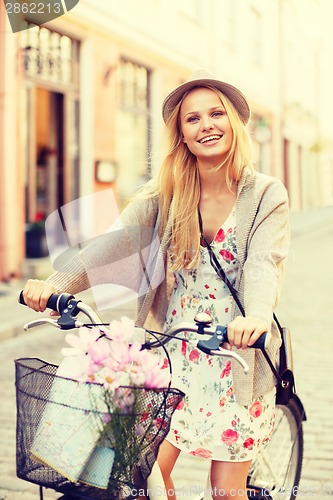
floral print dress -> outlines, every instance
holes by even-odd
[[[167,345],[172,364],[172,385],[185,392],[185,397],[175,412],[172,421],[170,431],[166,439],[176,447],[193,455],[216,460],[241,462],[251,460],[261,444],[268,441],[274,424],[275,389],[255,400],[248,406],[240,406],[235,399],[234,393],[231,361],[227,358],[206,355],[188,342],[172,339]],[[211,316],[213,325],[227,325],[231,318],[230,313],[233,300],[227,287],[219,278],[210,264],[208,250],[202,246],[199,266],[195,269],[183,270],[175,273],[175,283],[169,306],[165,328],[184,321],[193,322],[194,316],[200,312],[206,312]],[[234,283],[238,267],[236,244],[236,217],[234,208],[225,222],[217,233],[211,245],[215,253],[220,255],[220,261],[230,281]],[[187,332],[179,336],[189,339],[198,340],[198,335]],[[159,355],[163,356],[162,348]]]

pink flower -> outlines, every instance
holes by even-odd
[[[154,419],[154,424],[160,428],[165,429],[167,427],[167,423],[163,418],[159,417],[156,417],[158,418]]]
[[[133,364],[133,365],[127,368],[127,371],[130,379],[130,383],[136,386],[141,386],[146,384],[146,376],[139,365]]]
[[[85,355],[88,350],[95,342],[100,336],[100,331],[96,328],[91,329],[85,328],[80,328],[77,335],[70,333],[65,336],[65,340],[71,347],[67,348],[63,348],[61,352],[63,356],[76,356],[81,354]]]
[[[143,426],[139,424],[138,425],[136,428],[135,433],[138,436],[142,436],[145,432],[145,430]]]
[[[230,251],[223,249],[220,250],[220,255],[222,256],[225,261],[229,261],[229,262],[234,260],[235,258],[233,254]]]
[[[104,415],[103,413],[102,420],[105,423],[109,423],[112,419],[111,415],[109,413],[105,413]]]
[[[92,375],[92,371],[90,367],[90,359],[86,355],[82,354],[77,356],[68,356],[64,358],[59,367],[57,371],[57,376],[77,380],[81,382],[85,382],[90,381],[90,376]]]
[[[109,342],[102,338],[99,330],[96,328],[89,329],[85,328],[80,328],[77,335],[70,333],[66,335],[65,340],[71,347],[61,349],[63,356],[71,362],[66,364],[66,375],[61,375],[81,381],[97,382],[95,375],[95,372],[104,366],[104,362],[109,359],[110,352],[109,347]]]
[[[148,388],[158,388],[167,387],[169,383],[170,379],[170,371],[163,369],[161,369],[161,363],[155,355],[151,355],[148,351],[141,351],[141,353],[145,355],[140,366],[145,378],[143,385]]]
[[[45,214],[42,212],[37,212],[35,216],[35,217],[34,221],[37,222],[35,223],[45,221]]]
[[[231,361],[228,361],[226,364],[225,368],[223,369],[221,373],[220,378],[228,377],[230,375],[231,371]]]
[[[154,370],[149,373],[145,372],[145,374],[144,387],[149,388],[163,388],[168,386],[170,379],[170,375],[166,370],[162,370],[158,367],[157,366]]]
[[[250,437],[246,439],[243,444],[244,447],[250,450],[252,450],[254,442],[253,438]]]
[[[128,413],[130,412],[135,399],[134,393],[132,389],[129,387],[119,387],[117,388],[116,388],[114,393],[113,402],[117,408],[121,409],[124,413]]]
[[[182,344],[181,349],[182,355],[184,355],[185,357],[187,348],[187,343],[186,341],[182,340]]]
[[[141,417],[140,422],[144,422],[145,421],[149,418],[150,414],[149,412],[144,412],[146,413],[143,413]]]
[[[197,448],[197,449],[191,452],[190,451],[190,455],[197,456],[195,457],[206,458],[208,459],[212,458],[212,452],[209,450],[202,448]]]
[[[224,241],[225,239],[225,234],[222,228],[220,228],[217,233],[215,237],[215,241],[220,243]]]
[[[234,394],[234,387],[232,386],[227,390],[226,395],[228,397],[229,397]]]
[[[106,340],[102,338],[96,341],[87,348],[87,353],[89,356],[93,365],[104,365],[105,361],[109,358],[110,354],[110,342]]]
[[[182,410],[184,406],[184,400],[181,400],[176,408],[176,410]]]
[[[231,429],[228,429],[222,433],[221,438],[222,442],[223,442],[228,445],[230,445],[234,443],[238,440],[239,436],[239,435],[235,430]]]
[[[134,361],[130,357],[130,351],[127,343],[119,341],[113,340],[112,343],[112,348],[110,351],[110,355],[107,364],[117,371],[123,370],[123,367],[131,361]]]
[[[194,363],[198,363],[199,358],[199,354],[198,350],[194,349],[190,352],[189,357],[190,361],[193,361]]]
[[[121,371],[117,372],[107,367],[104,367],[95,371],[91,378],[95,383],[103,384],[106,390],[111,393],[114,393],[116,389],[123,385],[130,385],[130,377],[128,373]]]
[[[110,323],[108,337],[114,340],[118,341],[129,342],[131,339],[135,331],[134,329],[135,325],[134,320],[126,317],[121,317],[120,321],[114,320]]]
[[[128,351],[128,357],[130,362],[136,362],[140,363],[144,358],[147,352],[148,351],[142,351],[141,349],[141,345],[140,343],[135,341],[129,347],[126,342],[125,344]]]
[[[136,386],[150,388],[164,388],[168,386],[170,381],[170,371],[162,368],[166,368],[168,364],[167,360],[163,363],[158,357],[146,350],[142,350],[141,344],[135,340],[130,343],[134,332],[134,322],[127,318],[121,318],[121,321],[112,321],[109,332],[103,336],[98,328],[80,328],[77,335],[67,334],[66,340],[70,347],[64,348],[62,352],[65,358],[59,369],[58,375],[84,382],[97,383],[102,385],[115,406],[126,412],[130,411],[134,403],[134,395],[129,386]],[[122,392],[127,387],[129,392]]]
[[[250,415],[254,418],[258,418],[261,415],[262,411],[262,405],[260,401],[255,401],[251,406],[249,409],[249,411]]]
[[[161,369],[164,369],[169,368],[169,362],[167,358],[164,358],[163,363],[161,366]]]
[[[216,296],[213,294],[209,294],[209,297],[212,299],[216,299]]]

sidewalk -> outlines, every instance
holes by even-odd
[[[23,332],[22,326],[27,322],[36,319],[36,313],[18,304],[17,299],[19,291],[23,288],[26,279],[11,282],[10,284],[0,284],[0,305],[1,311],[0,340],[16,336]],[[319,209],[304,211],[291,214],[290,221],[292,238],[294,239],[313,231],[333,228],[333,207],[328,207]],[[48,276],[52,271],[50,262],[48,258],[34,261],[27,260],[25,264],[24,274],[28,277],[32,277],[42,279]],[[91,301],[91,294],[88,295]]]
[[[298,212],[291,213],[290,217],[290,221],[291,231],[292,238],[296,238],[308,232],[325,228],[326,227],[333,227],[333,206],[328,207]]]

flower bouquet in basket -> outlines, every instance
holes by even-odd
[[[113,492],[121,485],[129,488],[143,483],[149,474],[157,454],[159,445],[169,430],[171,415],[184,394],[179,391],[169,388],[170,374],[168,369],[163,369],[158,358],[151,352],[143,349],[139,341],[129,343],[134,331],[134,322],[123,317],[120,322],[111,322],[109,332],[101,334],[98,328],[80,328],[78,335],[70,333],[65,336],[70,347],[61,349],[64,357],[53,380],[48,399],[30,450],[34,459],[50,467],[72,482],[81,483]]]

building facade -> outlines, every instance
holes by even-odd
[[[2,281],[21,274],[26,255],[26,225],[42,220],[60,207],[87,195],[112,188],[120,207],[159,166],[162,127],[161,104],[165,95],[197,69],[203,68],[237,86],[246,94],[252,109],[251,131],[257,152],[257,168],[261,171],[281,178],[287,186],[293,211],[332,204],[332,151],[326,127],[322,124],[320,98],[323,82],[326,83],[323,42],[307,30],[307,16],[301,13],[299,0],[189,0],[182,2],[175,0],[124,0],[120,2],[81,0],[73,10],[43,26],[36,26],[26,17],[27,29],[12,34],[2,2],[0,6],[0,188],[0,269]],[[313,9],[309,15],[319,15],[319,2],[309,1]]]

